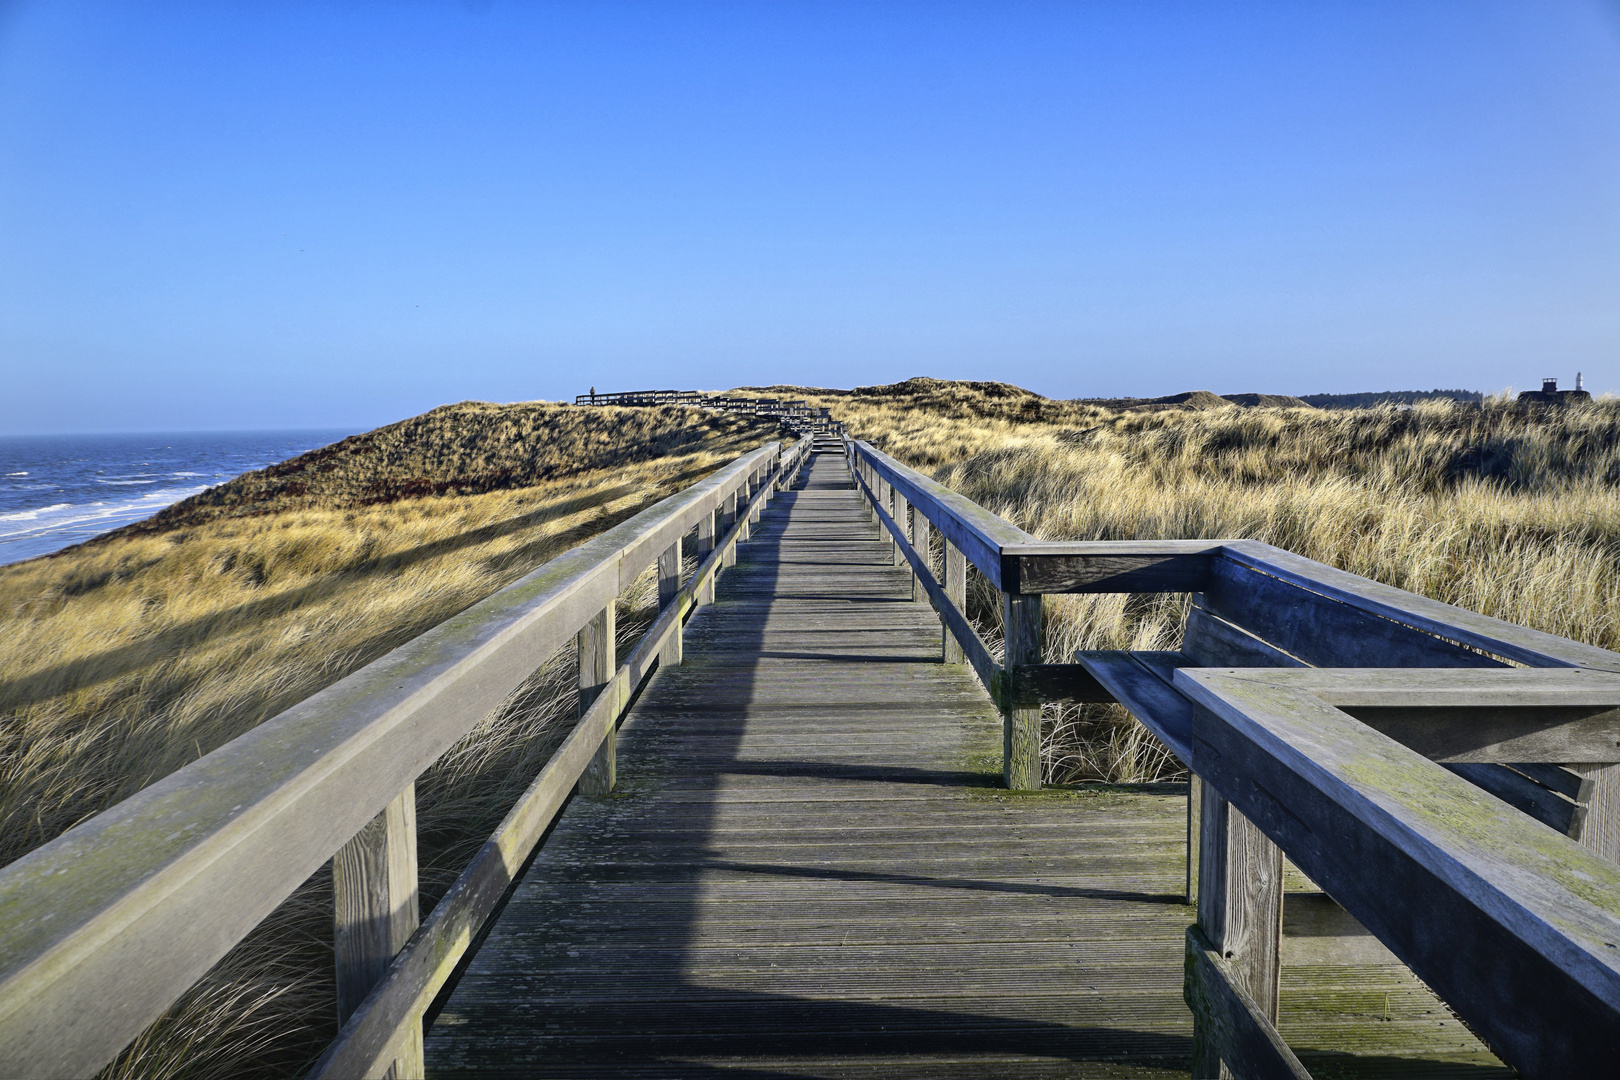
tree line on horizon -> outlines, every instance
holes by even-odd
[[[1481,404],[1485,395],[1479,391],[1459,389],[1437,389],[1427,391],[1415,390],[1338,394],[1308,394],[1298,395],[1301,400],[1314,407],[1332,409],[1366,408],[1384,404],[1414,404],[1421,401],[1446,400],[1472,404]]]

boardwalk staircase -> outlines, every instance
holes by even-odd
[[[1415,1076],[1610,1076],[1620,1041],[1620,655],[1469,613],[1249,541],[1043,542],[865,444],[822,434],[754,451],[0,871],[0,1076],[88,1076],[112,1059],[296,887],[331,858],[341,1029],[313,1076]],[[415,880],[414,780],[552,655],[576,648],[582,712],[572,731],[443,899],[420,919]],[[1187,768],[1191,781],[1120,788],[1041,788],[1042,708],[1112,701],[1127,707]],[[1176,652],[1085,652],[1051,664],[1042,643],[1043,595],[1093,592],[1186,594],[1184,643]],[[628,650],[616,649],[615,598],[656,566],[661,614]]]

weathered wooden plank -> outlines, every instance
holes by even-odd
[[[1230,1007],[1235,992],[1267,1027],[1274,1027],[1278,1017],[1283,898],[1283,857],[1277,845],[1229,803],[1207,779],[1201,787],[1199,876],[1197,906],[1201,945],[1216,950],[1225,963],[1217,971],[1226,985],[1218,988],[1205,980],[1187,987],[1189,1003],[1196,999],[1192,1072],[1195,1077],[1223,1077],[1223,1064],[1245,1075],[1234,1052],[1257,1045],[1254,1031],[1233,1030],[1234,1013]],[[1235,1033],[1239,1040],[1235,1048],[1223,1041]],[[1202,965],[1195,963],[1188,975],[1203,974]]]
[[[599,695],[608,690],[616,667],[615,644],[616,639],[615,607],[611,602],[581,629],[577,636],[578,666],[578,699],[580,716],[584,715]],[[610,728],[604,732],[601,744],[579,780],[579,788],[582,793],[604,795],[614,790],[616,775],[616,731]]]
[[[333,857],[334,956],[339,1024],[345,1023],[384,975],[419,924],[415,807],[414,783],[408,787]],[[422,1030],[419,1017],[414,1023],[403,1024],[386,1051],[388,1069],[398,1078],[422,1076]]]
[[[1501,662],[1427,632],[1403,624],[1231,558],[1216,559],[1200,606],[1308,664],[1321,667],[1466,667],[1481,668],[1502,667]]]
[[[1105,541],[1101,542],[1046,542],[1002,544],[1001,552],[1003,583],[1022,593],[1150,593],[1203,591],[1209,585],[1212,562],[1220,555],[1220,543],[1204,541]]]
[[[1275,1009],[1268,1009],[1244,991],[1242,974],[1205,935],[1196,924],[1187,929],[1185,963],[1185,999],[1194,1016],[1197,1029],[1219,1053],[1233,1075],[1246,1078],[1297,1078],[1309,1080],[1310,1075],[1277,1031]],[[1211,1064],[1195,1061],[1193,1076],[1220,1076],[1220,1059]]]
[[[1575,803],[1539,785],[1505,765],[1485,763],[1458,763],[1445,766],[1452,772],[1562,834],[1576,835],[1584,821],[1585,811]],[[1577,810],[1581,819],[1576,821]]]
[[[1202,706],[1194,751],[1194,768],[1287,851],[1293,860],[1430,985],[1511,1064],[1530,1075],[1582,1075],[1607,1068],[1620,1041],[1620,870],[1306,692],[1253,682],[1220,672],[1183,668],[1176,673],[1176,686]]]
[[[1183,762],[1189,762],[1195,710],[1192,703],[1166,681],[1165,674],[1188,660],[1179,653],[1156,654],[1119,651],[1080,651],[1075,654],[1076,662],[1087,669],[1105,690],[1143,724]],[[1162,674],[1147,666],[1148,662],[1160,662]]]
[[[1184,626],[1182,652],[1200,667],[1303,667],[1301,661],[1262,639],[1206,610],[1203,606],[1203,597],[1197,596],[1189,609]]]
[[[1009,790],[1030,790],[1042,787],[1040,705],[1019,704],[1015,699],[1005,696],[1000,704],[1003,720],[1003,779]],[[1004,667],[1009,670],[1040,664],[1042,660],[1042,597],[1003,593]]]
[[[1620,862],[1620,765],[1580,763],[1568,766],[1590,785],[1584,800],[1585,813],[1579,838],[1582,846],[1599,856],[1612,862]]]
[[[1258,541],[1227,541],[1223,543],[1223,562],[1237,564],[1339,601],[1370,614],[1458,642],[1485,653],[1531,666],[1575,666],[1620,672],[1620,654],[1499,620],[1362,578]]]
[[[928,517],[934,529],[943,533],[990,582],[999,591],[1002,587],[1001,545],[1034,542],[1034,537],[960,495],[912,470],[865,443],[855,443],[856,453],[883,482],[892,486]]]

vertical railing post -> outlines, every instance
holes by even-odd
[[[1202,785],[1198,900],[1198,924],[1205,937],[1230,965],[1241,989],[1275,1026],[1278,1017],[1283,891],[1282,851],[1206,782]],[[1221,1062],[1218,1034],[1195,1019],[1192,1076],[1211,1080],[1230,1075]]]
[[[657,571],[660,611],[675,602],[681,587],[682,561],[682,538],[677,538],[658,558]],[[671,635],[660,650],[659,662],[661,668],[680,665],[683,660],[683,641],[684,625],[681,619],[677,618]]]
[[[908,500],[895,488],[893,492],[894,518],[903,539],[897,540],[894,553],[894,566],[909,565],[902,547],[910,543],[909,512]]]
[[[929,568],[931,575],[933,570],[931,555],[932,548],[931,523],[925,515],[914,507],[912,515],[913,521],[913,544],[924,566]],[[913,600],[924,603],[929,602],[929,597],[921,579],[913,575]]]
[[[701,565],[714,550],[718,509],[705,514],[698,523],[694,554]],[[712,603],[714,598],[714,582],[717,575],[711,574],[698,590],[694,600],[694,606],[702,606]]]
[[[1041,663],[1042,595],[1003,593],[1004,637],[1003,689],[1001,707],[1003,717],[1004,781],[1009,790],[1033,790],[1041,787],[1040,719],[1040,704],[1024,704],[1015,702],[1009,676],[1020,667]]]
[[[966,557],[947,536],[944,545],[944,589],[947,600],[965,617],[967,612],[966,603]],[[962,646],[948,624],[944,624],[942,631],[943,637],[942,659],[945,664],[961,664],[965,662],[965,655]]]
[[[616,666],[615,631],[615,602],[610,600],[604,609],[599,612],[578,632],[577,643],[579,658],[579,715],[583,716],[610,684]],[[616,725],[610,725],[596,753],[577,782],[580,793],[595,795],[610,794],[616,783]]]
[[[721,539],[729,535],[736,522],[738,511],[738,493],[734,488],[725,498],[723,505],[722,524],[720,532]],[[730,545],[723,550],[721,562],[721,567],[732,567],[736,561],[736,552],[735,545]]]
[[[334,856],[332,865],[334,902],[334,955],[339,1025],[345,1023],[386,970],[419,924],[414,782],[406,788]],[[394,1050],[394,1060],[390,1075],[401,1079],[423,1077],[422,1029],[420,1016],[407,1024]]]
[[[1564,766],[1582,777],[1587,790],[1585,803],[1586,815],[1581,831],[1579,843],[1595,854],[1611,861],[1620,861],[1620,764],[1573,764]]]

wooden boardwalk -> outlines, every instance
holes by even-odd
[[[1046,793],[1014,797],[998,790],[1000,719],[966,668],[940,664],[940,622],[912,590],[851,485],[841,456],[820,457],[770,506],[710,605],[687,624],[684,666],[656,673],[619,733],[620,785],[611,797],[575,797],[427,1034],[428,1075],[1020,1076],[1186,1076],[1192,1020],[1182,999],[1184,932],[1195,916],[1183,902],[1184,800],[1170,792]],[[1285,967],[1281,1029],[1318,1076],[1501,1074],[1487,1053],[1401,967]]]

